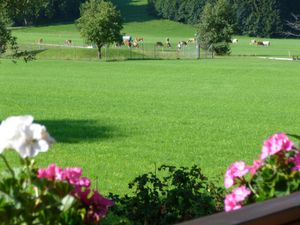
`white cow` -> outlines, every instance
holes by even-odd
[[[263,41],[263,45],[266,46],[270,46],[271,42],[270,44],[270,41]]]
[[[231,42],[233,44],[238,44],[238,39],[232,39]]]

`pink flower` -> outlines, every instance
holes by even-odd
[[[77,180],[79,181],[75,184],[82,187],[90,187],[91,182],[90,179],[89,179],[85,177],[84,177],[79,180]]]
[[[226,195],[225,202],[224,200],[225,206],[225,210],[226,212],[234,210],[241,208],[242,205],[241,204],[251,193],[252,192],[248,189],[247,189],[245,185],[242,186],[237,188],[233,190],[234,191],[230,194]]]
[[[108,212],[108,208],[113,205],[113,201],[110,200],[102,196],[99,192],[95,190],[91,190],[87,188],[76,186],[74,191],[72,195],[76,197],[85,205],[83,206],[87,209],[86,218],[87,221],[92,223],[93,224],[97,224]]]
[[[249,189],[248,190],[244,184],[243,186],[239,187],[235,189],[234,189],[232,193],[235,195],[235,199],[237,202],[241,202],[245,200],[247,196],[248,196],[252,193],[251,192]]]
[[[292,169],[292,171],[300,171],[300,152],[298,153],[293,157],[292,161],[295,165]]]
[[[255,175],[257,170],[263,165],[263,162],[260,160],[254,160],[253,163],[253,165],[249,167],[249,170],[252,175]]]
[[[224,202],[225,206],[225,211],[228,212],[233,210],[237,210],[237,209],[241,208],[241,205],[237,203],[236,199],[235,198],[234,194],[228,194],[228,196],[227,194]]]
[[[63,170],[60,168],[55,165],[57,164],[52,164],[47,167],[49,168],[43,169],[39,169],[38,172],[38,178],[44,178],[50,180],[62,180],[62,176]]]
[[[246,165],[244,161],[237,161],[230,166],[226,172],[224,180],[224,184],[226,188],[228,188],[235,184],[235,178],[239,178],[243,176],[249,172],[249,167],[247,166]]]
[[[63,171],[63,177],[62,175],[63,180],[67,180],[70,184],[74,184],[73,185],[78,183],[82,174],[82,170],[79,168],[65,168]]]
[[[269,155],[273,155],[281,151],[285,151],[284,150],[288,151],[292,149],[294,145],[288,138],[284,133],[277,133],[279,134],[275,134],[265,141],[262,148],[261,160],[262,160],[266,159]]]

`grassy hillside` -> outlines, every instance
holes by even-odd
[[[194,61],[134,61],[106,63],[71,61],[37,61],[26,64],[21,62],[14,64],[9,60],[1,62],[0,79],[1,85],[0,96],[0,119],[11,115],[32,114],[38,122],[45,124],[58,142],[52,150],[37,157],[41,166],[54,162],[61,166],[78,166],[83,167],[85,174],[99,180],[100,188],[106,193],[110,191],[119,192],[126,192],[128,182],[137,175],[147,171],[153,171],[155,164],[172,164],[180,166],[196,164],[202,167],[205,173],[220,180],[227,166],[235,160],[242,159],[249,163],[259,154],[262,141],[274,132],[283,131],[290,133],[299,133],[299,107],[298,100],[300,96],[299,63],[254,59],[225,59]],[[10,158],[14,158],[13,154],[9,152]]]
[[[134,37],[144,37],[144,46],[152,52],[155,43],[159,41],[164,43],[166,38],[169,37],[175,51],[178,41],[187,39],[193,37],[196,32],[196,28],[192,26],[178,23],[167,20],[162,20],[149,16],[147,12],[147,0],[141,0],[133,1],[131,0],[112,0],[121,11],[124,18],[124,28],[121,32]],[[62,47],[44,46],[42,53],[38,52],[37,57],[47,59],[78,59],[83,58],[96,59],[96,54],[95,50],[73,50],[67,49],[63,46],[66,39],[71,39],[74,46],[86,46],[85,41],[81,38],[79,33],[74,24],[68,24],[66,25],[57,25],[23,28],[14,30],[14,34],[18,37],[19,42],[23,48],[31,50],[40,50],[40,48],[37,44],[38,39],[43,38],[45,44],[49,44],[62,45]],[[271,42],[271,46],[267,47],[248,45],[252,37],[238,37],[239,41],[238,45],[232,45],[232,51],[231,55],[236,56],[273,56],[288,57],[294,55],[300,55],[300,41],[296,39],[269,39]],[[116,51],[115,55],[124,54]]]

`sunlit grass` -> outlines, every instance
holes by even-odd
[[[57,139],[57,143],[50,151],[39,156],[38,161],[41,166],[54,162],[61,166],[82,166],[86,175],[98,181],[100,189],[106,193],[110,191],[121,193],[127,192],[127,183],[136,176],[144,172],[153,171],[156,165],[167,164],[182,166],[197,164],[211,177],[215,177],[220,181],[227,166],[235,160],[242,159],[249,163],[259,154],[262,141],[274,132],[283,131],[290,133],[299,133],[299,78],[298,73],[300,66],[299,62],[286,62],[246,58],[239,59],[221,58],[216,60],[184,61],[132,61],[108,63],[69,61],[37,61],[26,64],[19,62],[15,65],[9,60],[2,60],[0,66],[0,80],[1,84],[0,95],[0,119],[11,115],[32,114],[38,122],[46,125],[53,136]],[[9,153],[11,160],[14,154]]]

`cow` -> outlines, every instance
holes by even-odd
[[[270,41],[263,41],[263,45],[266,46],[270,46],[271,42],[270,44]]]
[[[139,44],[137,40],[134,40],[133,44],[131,45],[134,46],[132,47],[139,48]]]
[[[37,40],[37,44],[39,44],[39,45],[43,43],[43,38],[41,38]]]
[[[163,43],[158,41],[157,43],[156,41],[155,47],[164,47]]]
[[[185,41],[181,41],[179,42],[182,47],[187,46],[187,42]]]
[[[144,42],[144,38],[142,37],[136,37],[135,40],[137,42],[142,42],[143,43]]]
[[[122,36],[123,44],[128,47],[130,48],[132,45],[132,37],[128,35],[124,36]]]
[[[256,41],[256,46],[264,46],[264,43],[261,41]]]
[[[238,44],[238,39],[232,39],[231,42],[233,44]]]
[[[70,46],[72,45],[72,40],[68,39],[69,40],[65,40],[64,44]]]
[[[166,38],[166,43],[165,44],[166,48],[171,48],[170,38],[169,40],[169,38]]]
[[[132,44],[131,41],[127,40],[123,40],[123,44],[129,48],[133,45]]]
[[[196,42],[196,38],[189,38],[187,41],[187,43],[195,43]]]
[[[256,39],[252,39],[249,44],[251,45],[255,45],[257,41]]]

